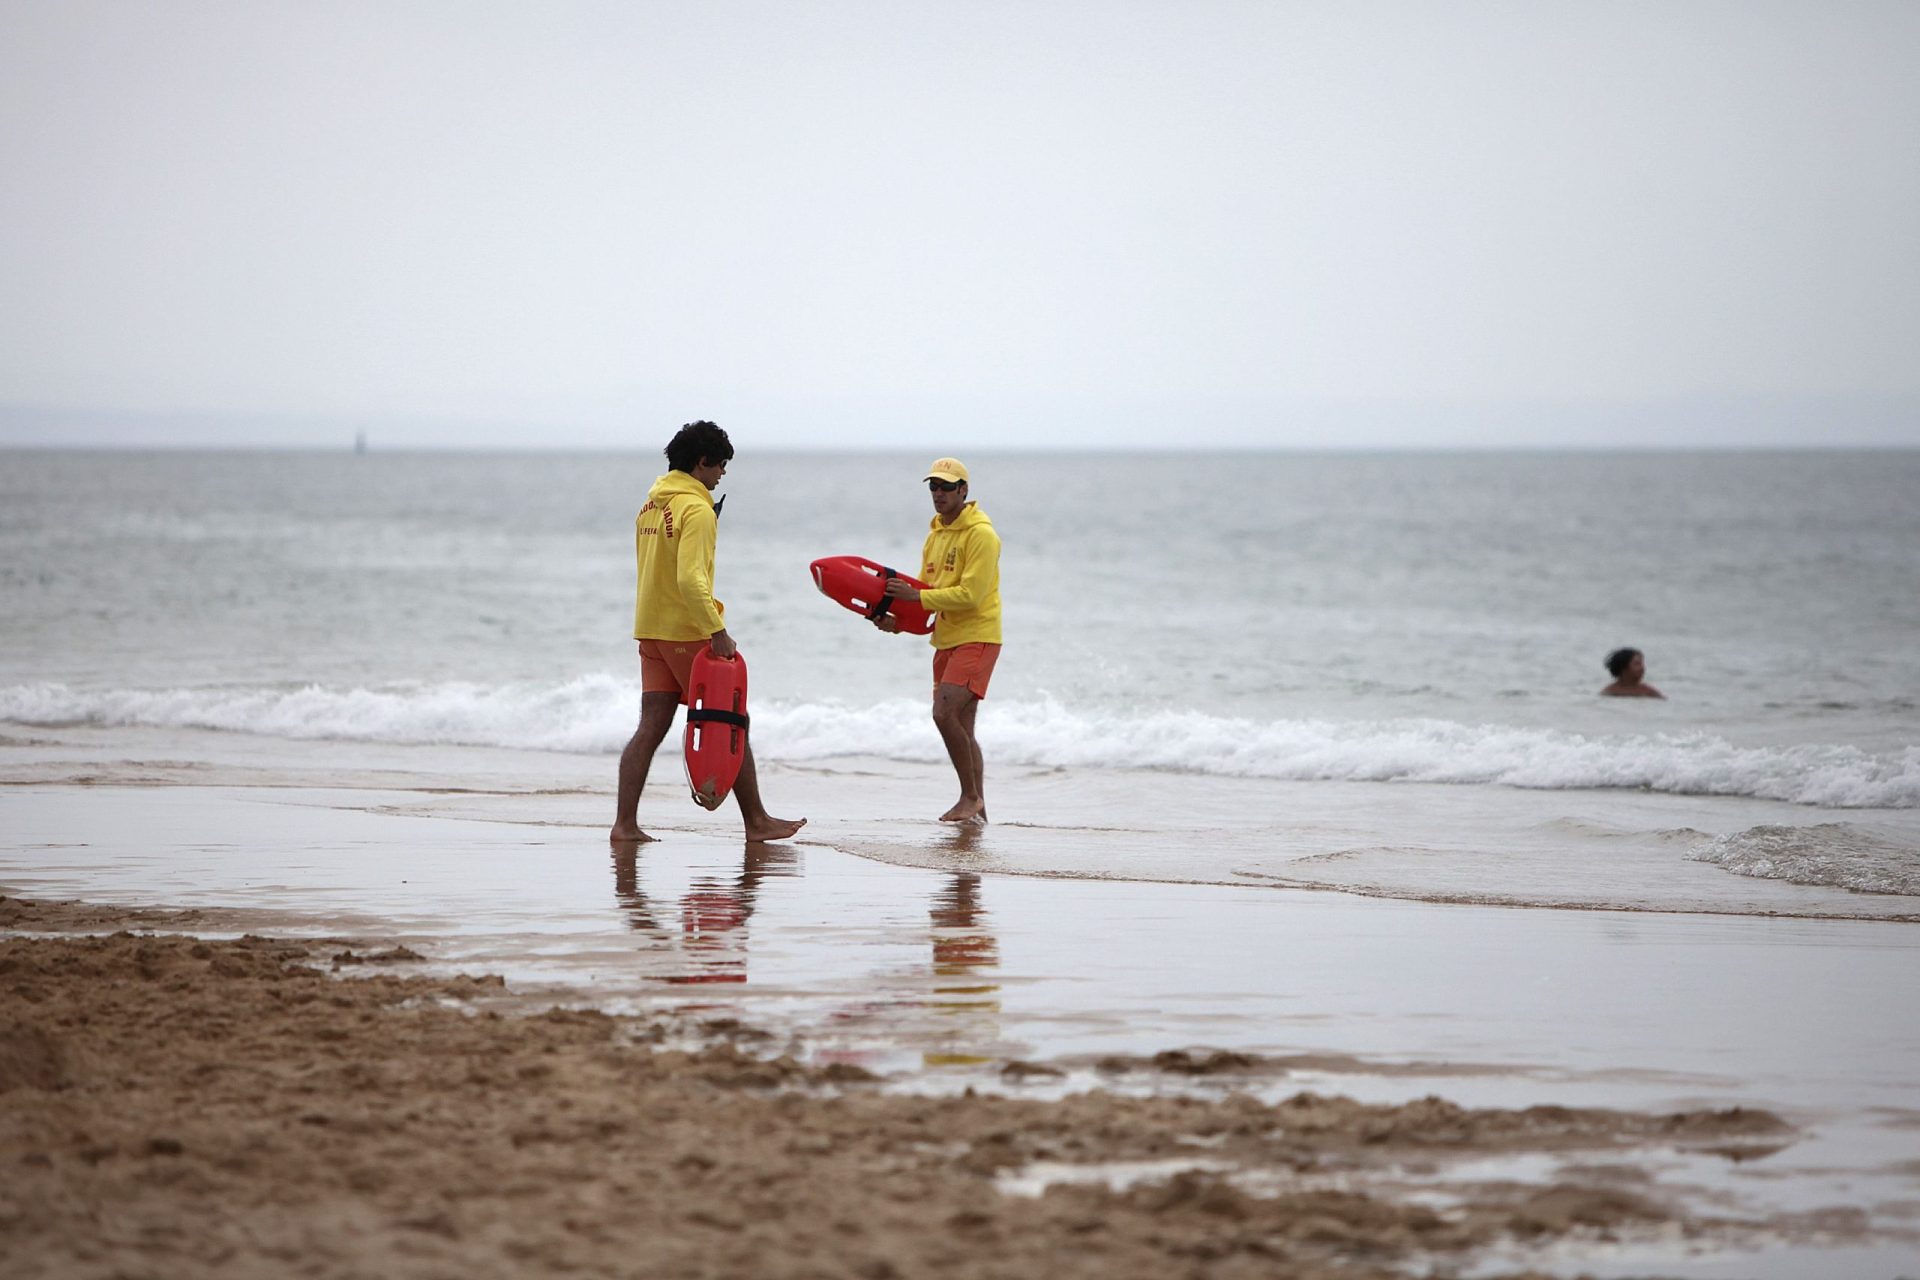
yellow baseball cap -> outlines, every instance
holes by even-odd
[[[925,479],[938,479],[956,483],[968,481],[968,472],[966,466],[956,458],[942,457],[933,462]]]

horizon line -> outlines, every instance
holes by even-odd
[[[1642,453],[1672,454],[1920,452],[1920,442],[1614,442],[1573,442],[1550,443],[1478,443],[1294,444],[1188,443],[1181,445],[1074,445],[986,444],[972,450],[979,454],[1072,455],[1103,454],[1174,456],[1193,454],[1335,454]],[[587,444],[450,444],[420,443],[383,447],[355,442],[340,445],[251,443],[49,442],[0,440],[0,452],[105,453],[301,454],[323,456],[492,455],[562,454],[652,454],[660,451],[652,446]],[[931,446],[849,444],[824,446],[783,444],[753,449],[756,455],[785,454],[845,455],[875,453],[916,454]]]

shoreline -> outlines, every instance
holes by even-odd
[[[950,799],[951,778],[943,767],[854,755],[827,762],[761,764],[770,801],[813,820],[799,838],[899,867],[1174,884],[1251,885],[1435,904],[1783,919],[1920,923],[1920,884],[1911,868],[1920,848],[1920,809],[1823,809],[1744,797],[1679,795],[1626,789],[1554,790],[1427,782],[1283,781],[1142,771],[1007,769],[995,778],[998,821],[976,837],[930,820]],[[322,793],[329,808],[365,807],[427,820],[471,820],[601,838],[610,815],[606,758],[551,751],[279,739],[209,730],[67,727],[15,738],[0,724],[0,793],[24,796],[154,792],[283,794]],[[738,820],[729,812],[707,815],[687,805],[674,769],[662,765],[642,807],[643,827],[672,836],[735,838]],[[62,843],[76,822],[55,823],[40,838]]]
[[[224,764],[196,784],[15,784],[5,789],[13,847],[0,847],[0,891],[131,908],[159,902],[205,913],[182,927],[198,933],[366,933],[397,939],[430,955],[433,973],[498,972],[517,990],[603,1011],[641,1014],[698,997],[807,1039],[821,1055],[891,1073],[932,1055],[953,1064],[1004,1056],[1082,1063],[1189,1047],[1359,1062],[1310,1083],[1377,1101],[1406,1101],[1381,1069],[1435,1063],[1434,1086],[1475,1105],[1562,1102],[1634,1108],[1740,1104],[1816,1114],[1890,1107],[1920,1113],[1920,1092],[1897,1066],[1920,1054],[1920,1035],[1884,1013],[1920,996],[1920,935],[1869,920],[1741,913],[1570,910],[1474,902],[1446,904],[1341,889],[1162,878],[1191,847],[1171,834],[1012,823],[966,832],[910,817],[927,777],[808,777],[808,792],[831,807],[867,805],[873,819],[817,822],[793,842],[743,848],[729,816],[662,806],[661,841],[618,854],[592,819],[605,797],[535,774],[517,791],[495,786],[513,760],[454,756],[471,773],[358,779],[348,788],[262,775],[239,787]],[[1013,780],[1024,808],[1052,799],[1053,780]],[[1031,874],[1037,859],[1103,874]],[[1167,845],[1144,868],[1132,856],[1155,839]],[[1265,831],[1225,833],[1250,848],[1265,844]],[[1698,876],[1741,879],[1694,863]]]
[[[1267,1103],[1232,1085],[1284,1068],[1250,1055],[1173,1056],[1131,1067],[1227,1084],[1216,1096],[1094,1091],[1045,1100],[1021,1095],[1023,1080],[1048,1076],[1046,1065],[1004,1063],[1001,1092],[936,1096],[898,1091],[856,1065],[809,1065],[759,1029],[732,1016],[614,1015],[558,1007],[507,1015],[490,1008],[507,986],[491,975],[408,976],[418,957],[382,938],[200,938],[144,931],[178,922],[166,913],[0,898],[0,1091],[10,1099],[0,1137],[0,1241],[21,1276],[88,1274],[129,1267],[161,1274],[241,1274],[288,1265],[310,1275],[521,1275],[562,1269],[588,1275],[1270,1275],[1377,1280],[1410,1265],[1467,1265],[1554,1247],[1655,1240],[1721,1250],[1784,1241],[1865,1241],[1866,1223],[1831,1213],[1745,1221],[1664,1195],[1639,1166],[1680,1155],[1729,1164],[1766,1157],[1803,1137],[1769,1112],[1737,1108],[1660,1114],[1592,1108],[1463,1108],[1434,1097],[1379,1105],[1304,1093]],[[1551,1157],[1551,1177],[1454,1177],[1461,1167]]]

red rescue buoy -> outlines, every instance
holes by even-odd
[[[913,634],[928,634],[933,630],[934,618],[926,608],[911,600],[889,599],[883,592],[888,578],[897,578],[915,588],[925,590],[927,584],[870,560],[855,556],[834,556],[815,560],[809,568],[819,591],[847,608],[872,620],[888,614],[897,620],[901,631]]]
[[[737,650],[731,659],[718,659],[703,645],[691,663],[684,742],[684,755],[688,781],[694,801],[709,811],[718,808],[732,790],[743,764],[747,742],[748,718],[746,710],[747,670],[744,658]]]

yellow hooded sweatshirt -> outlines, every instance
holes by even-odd
[[[922,605],[938,614],[931,637],[932,646],[942,650],[973,642],[1000,644],[1002,639],[998,568],[1001,542],[988,517],[969,501],[949,526],[934,516],[923,549],[921,578],[930,588],[921,592]]]
[[[674,470],[658,478],[649,491],[647,503],[636,516],[637,587],[634,638],[677,641],[705,640],[724,628],[724,605],[712,597],[717,524],[712,493],[690,473]]]

